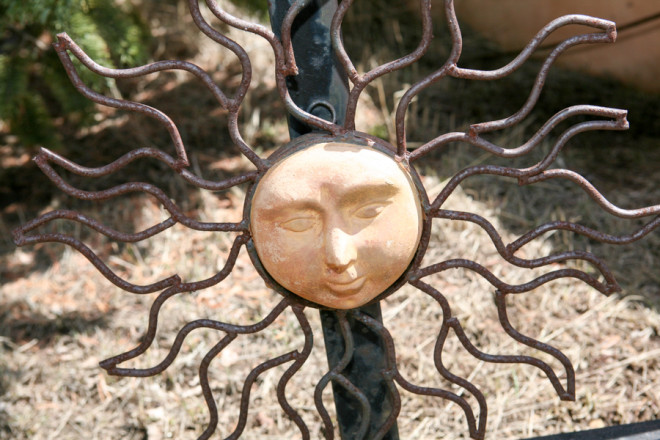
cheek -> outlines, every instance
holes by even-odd
[[[390,274],[395,280],[408,266],[417,248],[420,228],[418,218],[414,216],[403,215],[395,218],[382,218],[355,236],[359,262],[364,271],[368,270],[374,276],[390,278]]]
[[[306,284],[317,277],[320,272],[319,268],[321,251],[318,238],[314,234],[294,233],[275,228],[266,238],[260,237],[258,252],[263,264],[271,275],[282,282],[295,283],[299,285],[301,281]]]

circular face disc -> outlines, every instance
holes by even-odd
[[[418,193],[408,172],[391,157],[375,149],[361,145],[331,142],[314,145],[288,156],[269,169],[257,186],[251,205],[251,228],[254,245],[260,260],[269,275],[284,288],[311,302],[334,309],[350,309],[364,305],[386,290],[406,271],[416,252],[422,231],[422,213]]]

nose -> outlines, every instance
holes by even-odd
[[[325,257],[327,266],[336,273],[340,273],[347,269],[355,260],[357,256],[356,248],[351,236],[339,228],[333,228],[326,234],[324,246],[325,246]]]

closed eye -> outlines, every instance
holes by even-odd
[[[386,206],[391,203],[388,201],[377,201],[368,203],[358,208],[353,212],[353,216],[362,219],[372,219],[376,217],[384,210]]]
[[[310,229],[316,225],[318,220],[314,217],[297,217],[280,223],[280,227],[293,232],[302,232],[306,231]]]

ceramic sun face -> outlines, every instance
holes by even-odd
[[[390,155],[369,146],[340,142],[328,142],[313,145],[285,157],[271,167],[258,184],[252,200],[250,226],[258,258],[270,276],[283,287],[314,304],[335,309],[349,309],[362,306],[377,297],[392,285],[408,268],[418,248],[422,230],[422,212],[419,194],[408,171]]]

